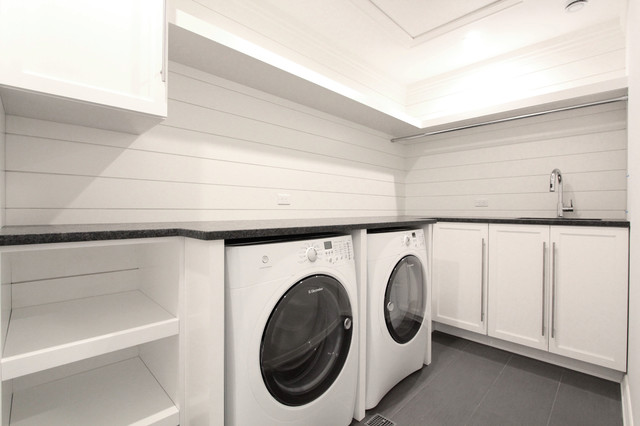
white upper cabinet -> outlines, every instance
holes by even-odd
[[[551,227],[551,298],[549,351],[558,354],[626,372],[628,300],[628,230],[619,228],[566,227]]]
[[[79,0],[52,1],[48,0],[5,0],[0,3],[0,48],[3,53],[0,57],[0,94],[7,114],[19,115],[137,133],[141,132],[156,124],[167,115],[167,102],[165,44],[165,4],[163,0],[117,0],[108,2]]]
[[[488,335],[505,340],[543,350],[547,350],[547,342],[548,330],[546,314],[548,310],[548,277],[549,226],[497,225],[491,224],[489,228],[489,266],[488,311]]]
[[[486,320],[487,258],[488,224],[458,223],[438,223],[434,225],[433,246],[433,278],[432,285],[433,297],[432,320],[478,333],[486,334]]]

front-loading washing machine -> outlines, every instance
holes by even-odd
[[[367,333],[365,403],[366,410],[375,407],[390,389],[410,374],[422,368],[425,361],[430,359],[426,352],[430,350],[431,327],[430,312],[430,290],[425,236],[422,229],[379,231],[369,230],[367,237]]]
[[[357,287],[352,240],[350,236],[325,236],[297,240],[230,243],[226,245],[225,308],[225,424],[229,426],[278,425],[349,425],[353,419],[358,375],[358,350]]]

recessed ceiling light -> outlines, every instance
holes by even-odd
[[[588,1],[589,0],[567,0],[566,3],[565,9],[566,11],[571,13],[576,12],[580,10],[585,6]]]

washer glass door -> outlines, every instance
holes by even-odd
[[[314,400],[324,393],[336,379],[345,363],[351,345],[353,316],[347,292],[339,281],[327,275],[313,275],[300,280],[287,291],[275,306],[267,323],[263,334],[260,351],[260,365],[263,379],[267,388],[273,397],[281,403],[290,406],[304,405]]]
[[[423,277],[423,269],[421,261],[413,255],[407,255],[396,264],[388,281],[386,289],[383,309],[387,328],[390,334],[395,341],[401,344],[409,342],[418,332],[424,319],[425,307],[425,283]]]

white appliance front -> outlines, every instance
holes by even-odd
[[[424,232],[420,229],[415,230],[368,233],[367,238],[368,268],[367,273],[367,340],[365,400],[366,410],[375,407],[391,388],[412,373],[422,368],[424,361],[431,357],[425,357],[431,332],[430,305],[430,288],[428,279],[426,246]]]
[[[349,425],[353,417],[356,393],[358,352],[357,291],[352,241],[350,236],[333,236],[325,238],[244,245],[227,245],[226,250],[226,316],[225,353],[226,357],[225,398],[225,425]]]

